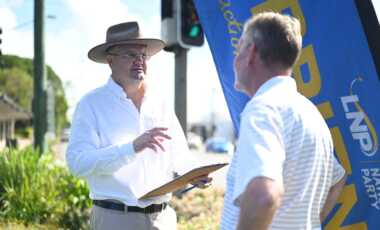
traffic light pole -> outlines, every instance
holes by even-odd
[[[185,135],[186,135],[187,131],[187,52],[188,50],[179,46],[174,48],[175,56],[175,111]]]
[[[46,112],[45,105],[46,73],[45,65],[44,42],[44,0],[35,0],[34,7],[34,87],[33,108],[34,142],[34,147],[40,151],[40,153],[44,153],[46,149],[45,137],[46,123],[46,118],[45,120]]]
[[[165,51],[175,52],[175,111],[183,130],[186,135],[187,132],[187,52],[191,47],[204,45],[204,35],[196,10],[193,0],[161,0],[161,21],[162,19],[161,35],[166,44]]]

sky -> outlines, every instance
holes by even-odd
[[[76,104],[81,97],[91,90],[104,84],[109,77],[109,66],[90,61],[86,56],[89,49],[104,42],[106,30],[110,25],[137,19],[143,32],[147,36],[159,38],[161,27],[160,0],[45,0],[45,25],[46,63],[51,66],[61,79],[64,85],[70,108],[67,116],[71,117]],[[207,42],[203,47],[190,49],[188,53],[188,65],[187,70],[188,78],[188,123],[211,121],[213,119],[226,121],[230,122],[229,115],[209,48]],[[1,46],[4,54],[13,54],[33,58],[33,10],[34,0],[0,0],[0,25],[3,29],[2,42]],[[148,79],[155,89],[174,103],[174,54],[162,51],[151,59],[148,64]],[[380,0],[373,0],[376,12],[380,12]],[[52,15],[56,19],[51,19]]]
[[[148,37],[160,38],[161,29],[160,0],[76,0],[45,0],[45,58],[46,64],[50,65],[62,80],[70,108],[67,116],[71,117],[76,104],[84,94],[102,85],[108,80],[110,72],[108,65],[91,62],[87,56],[88,50],[97,45],[105,42],[106,31],[109,26],[122,22],[134,20],[138,21],[143,34]],[[192,48],[188,52],[187,82],[188,86],[188,123],[212,121],[211,119],[230,121],[227,108],[209,48],[206,41],[205,46]],[[1,48],[4,54],[13,54],[33,58],[33,15],[34,0],[0,0],[0,25],[3,29]],[[148,65],[148,79],[150,84],[154,85],[154,90],[158,90],[174,104],[174,54],[163,51],[150,59]]]

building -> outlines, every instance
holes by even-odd
[[[4,148],[7,145],[16,145],[16,141],[14,136],[14,132],[15,122],[19,120],[28,120],[32,118],[32,114],[30,112],[26,111],[22,108],[9,97],[6,95],[0,92],[0,149]]]

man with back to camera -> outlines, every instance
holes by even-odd
[[[264,12],[256,15],[247,21],[237,48],[238,52],[234,60],[235,80],[235,88],[249,96],[250,100],[246,105],[241,115],[240,132],[236,150],[227,177],[227,186],[222,217],[221,229],[226,230],[234,229],[245,230],[251,229],[260,230],[268,229],[277,230],[320,230],[322,222],[335,204],[346,179],[344,170],[334,157],[332,137],[323,118],[315,106],[306,98],[297,92],[295,80],[291,77],[292,69],[300,54],[302,46],[302,40],[299,21],[293,17],[271,12]]]
[[[162,40],[142,37],[137,22],[128,22],[111,26],[107,31],[106,42],[91,49],[88,54],[90,59],[99,63],[107,63],[111,70],[111,76],[105,85],[92,91],[84,96],[78,104],[72,122],[71,134],[66,157],[71,172],[75,175],[86,179],[90,189],[90,196],[94,204],[91,215],[91,229],[131,229],[135,230],[156,229],[176,229],[176,215],[174,210],[166,204],[172,198],[170,194],[142,200],[137,199],[142,195],[172,179],[174,171],[181,174],[193,168],[195,163],[190,159],[186,140],[173,109],[164,102],[159,95],[154,95],[148,86],[146,80],[147,60],[166,46]],[[205,176],[200,178],[206,183],[212,179]]]

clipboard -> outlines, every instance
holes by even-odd
[[[203,175],[209,174],[229,164],[227,163],[220,163],[218,164],[213,164],[200,167],[193,169],[190,171],[181,176],[177,177],[171,181],[147,193],[139,198],[139,200],[145,199],[156,196],[160,196],[169,193],[173,192],[181,188],[182,188],[188,184],[194,179]]]

